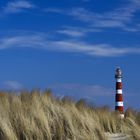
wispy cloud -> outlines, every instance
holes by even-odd
[[[57,33],[63,34],[73,37],[80,37],[85,36],[85,32],[76,30],[66,29],[61,29],[63,30],[58,30]]]
[[[12,13],[16,13],[20,12],[24,10],[30,9],[36,7],[34,5],[29,2],[24,0],[22,0],[18,1],[8,2],[7,4],[3,9],[3,13],[7,14]]]
[[[16,81],[12,81],[8,80],[10,81],[5,81],[3,84],[5,89],[15,90],[19,90],[23,88],[23,85],[20,83]]]
[[[24,47],[28,47],[32,48],[48,50],[53,51],[66,52],[77,53],[94,56],[107,57],[114,57],[126,55],[131,54],[140,54],[140,48],[136,47],[118,47],[118,46],[116,47],[109,44],[89,44],[85,42],[82,42],[78,40],[51,40],[44,34],[29,34],[29,33],[25,35],[21,35],[6,37],[4,37],[0,39],[0,49],[6,49],[15,47],[17,48]]]
[[[117,8],[115,10],[107,12],[101,13],[97,13],[84,8],[74,8],[65,10],[53,9],[51,11],[50,7],[48,11],[46,12],[53,12],[58,13],[65,14],[69,16],[72,16],[75,20],[79,20],[86,23],[90,26],[94,28],[120,28],[126,31],[140,31],[140,29],[137,24],[133,22],[133,18],[135,17],[136,11],[137,13],[140,9],[140,1],[138,0],[129,0],[129,2],[125,5],[123,7]]]
[[[62,34],[72,37],[83,37],[87,35],[88,33],[97,32],[101,32],[101,30],[99,29],[94,29],[90,27],[83,28],[81,27],[72,27],[69,26],[65,27],[55,32]]]
[[[128,54],[140,54],[140,48],[128,48],[114,47],[108,44],[89,44],[77,41],[56,41],[51,43],[52,45],[53,46],[58,49],[62,51],[64,51],[76,53],[80,53],[93,56],[112,57],[119,56],[120,56]]]
[[[127,26],[127,24],[131,24],[136,11],[139,10],[140,10],[140,3],[131,3],[131,4],[126,6],[126,7],[119,8],[114,10],[115,11],[106,12],[101,14],[92,12],[85,9],[86,8],[81,8],[73,9],[71,13],[70,14],[70,15],[75,17],[82,21],[87,22],[91,24],[91,26],[96,27],[102,28],[109,27],[119,27],[123,28]]]

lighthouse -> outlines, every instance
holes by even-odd
[[[123,101],[123,97],[122,92],[123,94],[122,89],[122,72],[120,68],[117,68],[115,72],[116,85],[116,89],[115,104],[115,110],[120,113],[120,117],[123,118],[124,118],[124,110]]]

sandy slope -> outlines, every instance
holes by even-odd
[[[114,134],[107,133],[106,136],[107,134],[108,140],[130,140],[130,137],[124,134],[118,134],[120,133]]]

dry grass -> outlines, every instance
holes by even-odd
[[[116,133],[123,133],[131,135],[131,139],[140,140],[140,113],[137,112],[130,109],[126,111],[126,119],[122,120],[118,118],[116,113],[109,111],[109,109],[105,107],[101,108],[96,108],[89,106],[82,100],[75,102],[70,99],[66,97],[62,99],[58,99],[53,97],[49,91],[45,91],[42,93],[36,90],[32,90],[30,94],[28,91],[22,91],[20,95],[16,95],[12,93],[8,93],[0,92],[0,139],[5,140],[107,140],[106,135],[105,137],[105,132]]]

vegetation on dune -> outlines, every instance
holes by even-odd
[[[65,97],[63,99],[59,99],[52,96],[49,91],[45,91],[42,93],[36,90],[35,90],[30,93],[27,91],[23,91],[18,95],[11,93],[0,92],[0,139],[3,140],[108,140],[105,134],[106,132],[113,133],[122,133],[130,135],[132,140],[140,140],[140,113],[136,112],[129,108],[126,112],[126,117],[124,120],[120,119],[116,113],[109,111],[109,109],[104,107],[102,108],[96,108],[88,105],[82,100],[75,102]]]

